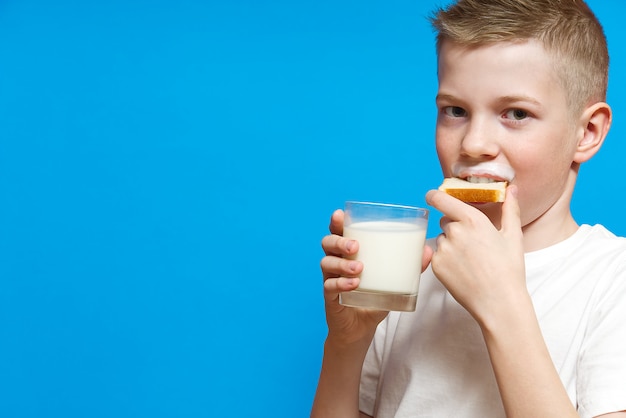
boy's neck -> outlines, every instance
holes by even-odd
[[[538,219],[531,223],[523,227],[524,241],[523,245],[525,253],[540,250],[551,246],[565,240],[573,235],[578,230],[579,226],[569,212],[567,216],[561,217],[556,221],[544,222],[543,217]],[[545,214],[544,217],[551,215]]]
[[[573,169],[570,173],[569,178],[561,196],[547,211],[530,223],[523,227],[524,252],[528,252],[540,250],[556,244],[570,237],[578,230],[579,226],[573,217],[571,211],[571,200],[577,176],[577,170]]]

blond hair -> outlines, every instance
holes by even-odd
[[[432,24],[437,33],[437,51],[445,39],[463,46],[478,46],[496,42],[519,42],[529,40],[538,40],[553,57],[556,73],[568,95],[568,104],[576,116],[586,106],[593,103],[606,100],[609,60],[607,43],[602,26],[590,8],[581,0],[460,0],[446,8],[436,9],[431,18]]]

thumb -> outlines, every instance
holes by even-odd
[[[424,272],[427,268],[431,261],[434,252],[433,248],[426,244],[424,247],[423,255],[422,260],[422,272]]]
[[[521,224],[520,209],[518,199],[518,189],[516,185],[509,185],[506,190],[505,200],[502,206],[501,229],[504,233],[521,233]]]

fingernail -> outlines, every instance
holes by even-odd
[[[349,240],[346,244],[346,248],[349,253],[352,249],[354,245],[354,241],[353,240]]]
[[[358,265],[357,264],[356,262],[350,262],[348,267],[351,271],[355,271],[356,270]]]

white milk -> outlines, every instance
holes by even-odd
[[[416,224],[387,221],[371,221],[367,222],[357,222],[344,227],[344,236],[359,242],[359,252],[352,258],[362,262],[364,266],[361,275],[359,290],[381,292],[389,292],[407,294],[417,294],[421,269],[421,263],[426,233],[426,221]]]

